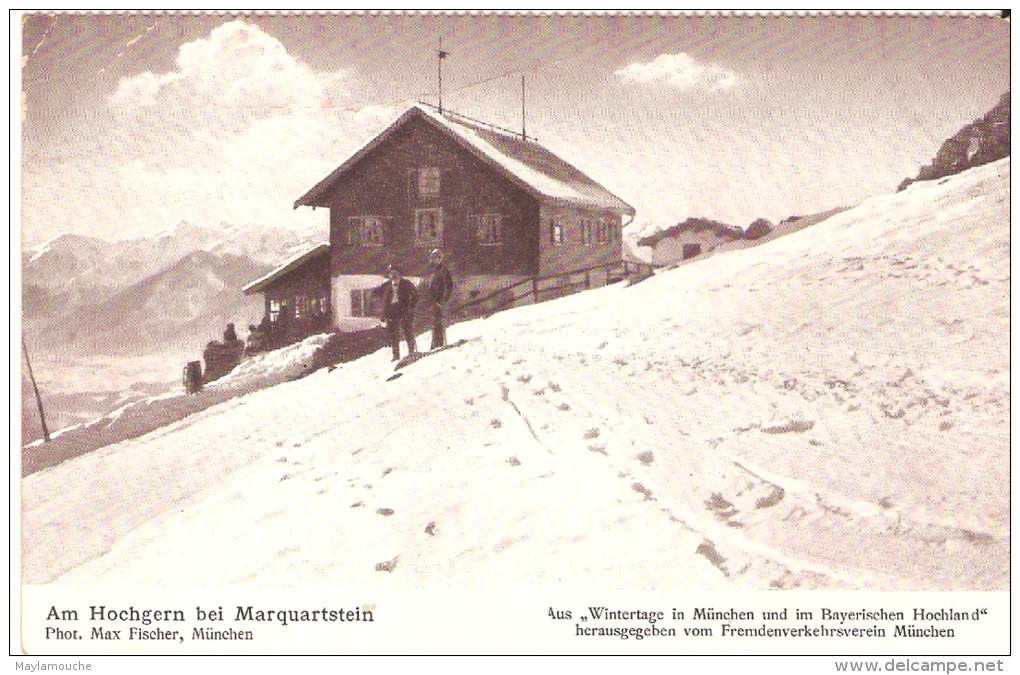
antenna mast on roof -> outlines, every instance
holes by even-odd
[[[525,75],[521,74],[521,88],[522,110],[522,140],[527,140],[526,127],[526,110],[525,87]]]
[[[445,58],[449,56],[449,52],[444,51],[442,48],[442,39],[440,36],[438,54],[438,83],[439,87],[438,94],[438,111],[441,115],[443,113],[442,94],[442,63]]]

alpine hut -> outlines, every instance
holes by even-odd
[[[383,282],[388,265],[397,265],[408,278],[424,275],[430,250],[441,249],[456,278],[453,307],[464,306],[506,288],[533,283],[537,300],[539,279],[568,286],[584,275],[584,287],[600,286],[614,279],[614,268],[623,265],[621,228],[636,214],[633,208],[584,173],[529,138],[419,103],[412,107],[298,199],[294,205],[328,208],[330,226],[328,271],[333,325],[349,331],[373,325],[371,298],[371,290]]]

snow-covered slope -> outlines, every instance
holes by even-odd
[[[681,267],[630,287],[610,287],[452,327],[449,335],[467,343],[416,362],[393,381],[386,351],[213,407],[151,434],[104,448],[27,477],[23,483],[26,583],[327,585],[405,587],[558,585],[592,587],[757,588],[1009,589],[1009,159],[942,180],[870,201],[775,242]]]

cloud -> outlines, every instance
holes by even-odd
[[[646,63],[633,63],[615,72],[622,80],[639,83],[662,83],[683,90],[701,90],[714,91],[728,89],[736,86],[740,80],[735,72],[715,64],[702,64],[686,53],[678,54],[663,54]]]
[[[322,220],[322,214],[291,208],[296,199],[402,112],[400,106],[359,105],[352,90],[360,84],[352,71],[317,72],[288,52],[282,43],[256,26],[232,20],[216,28],[205,37],[179,46],[174,69],[167,72],[145,72],[121,80],[106,100],[110,114],[97,123],[97,133],[64,147],[55,159],[26,163],[24,173],[26,200],[24,231],[30,239],[41,239],[60,231],[75,231],[109,237],[146,236],[182,219],[201,224],[256,222],[304,227]]]
[[[143,107],[154,106],[157,102],[156,98],[164,83],[176,78],[176,74],[169,74],[162,76],[158,76],[150,72],[146,72],[134,77],[125,78],[120,81],[117,90],[109,96],[108,100],[111,106],[116,109],[126,109],[134,107]]]
[[[342,81],[350,75],[346,72],[316,73],[289,54],[283,44],[254,25],[237,19],[215,28],[208,37],[184,44],[178,49],[175,71],[161,74],[149,72],[121,79],[115,92],[109,96],[108,103],[117,112],[130,113],[142,108],[157,106],[171,110],[212,106],[219,115],[235,114],[249,116],[333,105],[335,96],[342,95]]]

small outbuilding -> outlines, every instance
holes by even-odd
[[[657,265],[668,265],[694,258],[712,251],[720,246],[743,238],[743,230],[723,223],[703,218],[689,218],[684,221],[666,229],[638,240],[637,245],[641,247],[653,247],[652,264]]]

